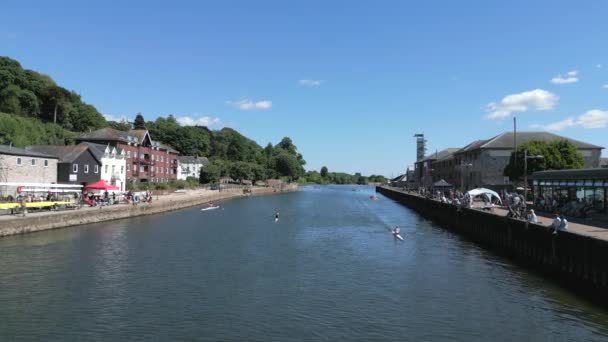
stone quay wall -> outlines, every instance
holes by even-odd
[[[376,191],[412,209],[424,217],[432,220],[444,228],[464,236],[481,245],[508,257],[521,265],[535,269],[546,276],[595,302],[599,302],[605,306],[608,305],[608,241],[569,232],[560,232],[554,235],[549,227],[535,224],[527,224],[526,222],[474,209],[464,209],[460,211],[454,206],[387,187],[377,187]]]
[[[195,191],[191,194],[163,196],[157,201],[153,201],[149,204],[143,203],[136,205],[118,205],[93,208],[86,208],[78,210],[72,210],[38,213],[31,213],[24,217],[18,216],[13,216],[6,220],[0,220],[0,237],[30,233],[73,226],[154,214],[186,208],[211,202],[215,202],[244,196],[242,189],[232,189],[219,192],[200,194]],[[269,195],[296,191],[299,186],[290,184],[283,187],[281,191],[272,188],[260,187],[253,187],[251,192],[252,196],[263,195]]]

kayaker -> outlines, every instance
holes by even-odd
[[[279,220],[279,213],[278,210],[275,214],[275,220]]]
[[[394,230],[393,228],[393,233],[395,236],[395,237],[400,234],[400,228],[397,226],[395,226]]]

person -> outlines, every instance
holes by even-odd
[[[394,230],[393,228],[393,233],[395,236],[395,237],[400,234],[400,228],[397,226],[395,226]]]
[[[275,221],[278,221],[279,219],[279,211],[276,211],[275,216]]]
[[[561,219],[560,218],[559,214],[556,214],[556,215],[553,221],[551,226],[553,229],[553,234],[557,234],[557,231],[560,227],[562,223]]]
[[[530,209],[528,216],[528,218],[527,222],[530,223],[536,224],[538,221],[537,217],[534,211],[534,209]]]
[[[559,227],[559,230],[563,231],[567,231],[568,229],[568,222],[564,216],[562,215],[560,216],[561,222],[561,223]]]

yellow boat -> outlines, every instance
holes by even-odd
[[[67,205],[72,204],[72,202],[66,201],[44,201],[42,202],[26,202],[26,208],[45,208],[54,206]],[[14,209],[21,208],[21,204],[13,202],[14,203],[0,203],[0,209]]]

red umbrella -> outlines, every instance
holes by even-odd
[[[116,186],[109,184],[104,180],[100,180],[96,182],[88,185],[83,188],[86,189],[105,190],[120,190],[120,188]]]

